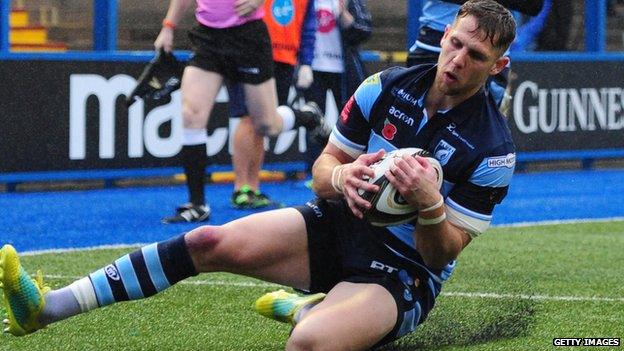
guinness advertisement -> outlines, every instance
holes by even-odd
[[[513,79],[512,84],[512,98],[508,114],[510,126],[518,152],[537,151],[578,150],[615,148],[624,148],[624,67],[621,62],[512,62]]]

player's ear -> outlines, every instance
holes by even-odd
[[[502,56],[496,60],[489,73],[491,75],[495,75],[499,73],[509,64],[510,60],[508,56]]]
[[[447,24],[445,27],[443,37],[441,38],[440,45],[441,45],[443,40],[445,40],[450,32],[452,27],[451,24]]]

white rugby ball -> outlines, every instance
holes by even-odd
[[[418,209],[407,202],[403,197],[389,181],[384,175],[393,163],[395,159],[407,154],[409,155],[426,157],[430,164],[434,167],[437,172],[437,181],[438,189],[441,188],[443,180],[443,172],[440,163],[426,150],[418,148],[402,148],[386,153],[382,159],[370,166],[374,170],[375,174],[373,178],[368,179],[368,182],[379,186],[379,191],[375,193],[361,190],[363,189],[358,190],[360,196],[371,203],[372,207],[364,212],[365,218],[372,224],[376,226],[389,226],[401,224],[409,222],[415,219],[418,215]]]

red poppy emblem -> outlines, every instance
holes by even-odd
[[[391,123],[386,119],[384,123],[384,127],[381,132],[383,137],[388,140],[393,140],[394,137],[397,132],[397,130],[396,126]]]

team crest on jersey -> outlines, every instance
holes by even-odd
[[[456,150],[456,148],[449,144],[449,143],[442,139],[437,145],[434,150],[434,156],[440,163],[443,166],[447,164],[453,154]]]
[[[384,122],[384,126],[381,132],[382,136],[386,139],[389,140],[393,140],[396,133],[397,133],[397,129],[395,125],[391,123],[387,118]]]
[[[272,3],[271,9],[273,17],[278,24],[285,26],[291,23],[294,17],[294,5],[292,0],[274,0],[273,5]]]

